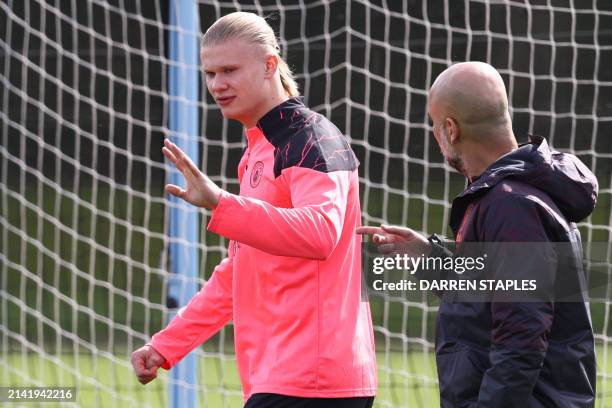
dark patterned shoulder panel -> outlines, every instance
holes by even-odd
[[[356,169],[359,163],[346,138],[327,118],[307,108],[297,97],[282,103],[269,112],[259,121],[258,125],[268,140],[275,148],[274,174],[277,178],[284,169],[296,166],[323,172],[343,171],[351,171]]]

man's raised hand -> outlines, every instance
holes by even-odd
[[[186,183],[186,190],[174,184],[167,184],[164,189],[169,193],[183,199],[188,202],[196,206],[211,209],[216,207],[221,196],[223,190],[208,178],[178,146],[173,143],[168,139],[165,139],[162,151],[165,157],[171,161],[184,176]]]

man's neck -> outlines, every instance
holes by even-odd
[[[290,98],[282,88],[274,92],[270,97],[265,99],[260,105],[256,112],[247,120],[242,123],[248,129],[256,126],[258,121],[267,113],[275,107],[286,101]]]
[[[518,148],[516,142],[513,142],[514,138],[513,138],[503,145],[489,146],[485,146],[481,145],[469,150],[473,152],[471,156],[465,157],[466,174],[465,175],[468,179],[471,182],[489,168],[489,167],[503,156]]]

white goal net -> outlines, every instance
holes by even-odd
[[[0,386],[76,386],[78,406],[168,406],[170,377],[166,372],[146,387],[139,386],[132,372],[128,354],[166,324],[168,317],[169,248],[177,239],[169,237],[168,214],[172,205],[162,190],[171,168],[160,152],[164,137],[181,138],[169,129],[169,105],[173,100],[168,85],[170,32],[182,30],[169,23],[170,0],[3,0],[0,9]],[[555,148],[577,154],[598,176],[601,191],[596,211],[580,225],[584,242],[612,243],[612,3],[601,0],[543,0],[531,1],[465,0],[401,1],[297,0],[199,1],[197,8],[202,30],[224,14],[241,9],[267,16],[280,37],[282,53],[294,70],[307,104],[332,120],[349,137],[360,162],[363,224],[396,223],[427,233],[447,233],[451,199],[466,186],[463,177],[448,170],[431,134],[426,105],[427,90],[437,75],[451,63],[472,60],[488,61],[500,71],[508,89],[515,134],[524,142],[529,132],[545,136]],[[439,406],[433,347],[436,304],[424,299],[408,299],[370,292],[376,338],[380,386],[376,407],[416,407]],[[213,180],[234,193],[238,190],[236,168],[246,143],[240,125],[223,119],[200,79],[199,130],[200,166]],[[200,406],[233,407],[243,404],[235,363],[232,328],[227,327],[196,351],[199,380],[195,388]],[[609,250],[603,261],[603,290],[594,295],[591,307],[598,352],[597,407],[612,406],[612,256]],[[226,251],[226,241],[205,231],[210,213],[200,212],[200,241],[195,243],[202,285]]]

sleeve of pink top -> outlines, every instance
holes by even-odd
[[[326,259],[334,250],[339,240],[345,215],[351,172],[341,171],[326,173],[299,167],[292,167],[284,170],[280,177],[284,177],[289,186],[293,208],[280,208],[261,200],[224,193],[214,211],[208,227],[210,231],[274,255],[320,259]]]
[[[219,331],[232,317],[232,290],[233,258],[230,256],[222,261],[215,269],[211,277],[204,286],[177,314],[165,328],[153,336],[149,344],[167,360],[162,368],[169,369],[176,364],[193,349]]]

